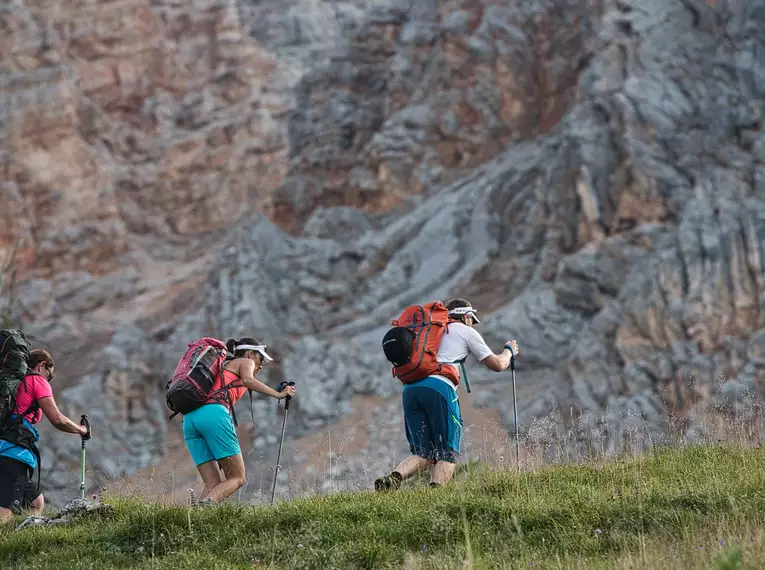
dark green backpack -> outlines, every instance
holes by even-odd
[[[7,425],[16,403],[16,394],[19,386],[24,379],[28,368],[27,362],[30,354],[30,345],[23,332],[13,329],[0,329],[0,426]]]

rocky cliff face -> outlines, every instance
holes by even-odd
[[[19,246],[15,317],[56,355],[59,377],[104,394],[117,408],[104,411],[100,428],[111,435],[101,440],[104,450],[126,449],[119,459],[127,464],[118,470],[111,453],[93,454],[96,467],[113,476],[150,464],[162,448],[165,429],[157,375],[138,373],[124,355],[116,365],[102,352],[116,333],[134,323],[141,328],[184,305],[186,294],[203,282],[227,230],[240,219],[268,209],[270,192],[282,183],[287,166],[286,136],[281,125],[288,101],[269,92],[269,81],[277,66],[275,60],[245,34],[236,3],[213,1],[185,3],[141,0],[117,3],[15,1],[0,8],[0,62],[0,99],[2,139],[0,256]],[[53,439],[49,474],[61,478],[57,455],[69,442],[68,438]],[[117,409],[133,405],[128,427]],[[144,394],[136,399],[117,385],[138,384],[125,390]],[[72,400],[75,415],[86,403]],[[138,360],[152,359],[149,353],[139,351]],[[116,344],[116,351],[137,350]]]
[[[407,303],[465,295],[486,314],[482,331],[493,348],[514,337],[523,347],[517,370],[522,424],[530,442],[559,450],[562,441],[611,449],[665,439],[673,423],[693,435],[699,403],[725,404],[763,389],[762,251],[765,234],[765,137],[762,133],[765,3],[756,1],[706,3],[700,0],[390,2],[336,3],[136,3],[117,29],[96,26],[87,3],[58,20],[37,4],[18,2],[4,9],[3,95],[6,99],[3,196],[10,198],[0,244],[25,236],[16,316],[61,354],[67,371],[90,374],[65,395],[73,404],[81,391],[104,391],[104,423],[123,410],[94,460],[109,478],[122,472],[111,464],[113,441],[131,450],[126,473],[153,463],[165,441],[160,387],[187,341],[202,334],[263,337],[279,358],[264,380],[291,378],[301,387],[290,416],[289,433],[317,435],[356,414],[366,435],[352,452],[334,458],[333,474],[322,472],[291,442],[283,489],[296,493],[294,478],[323,480],[331,488],[367,483],[405,450],[394,381],[378,345],[389,321]],[[273,401],[257,400],[254,452],[248,455],[252,482],[268,473],[281,423]],[[472,366],[473,401],[499,409],[504,425],[513,425],[509,380]],[[77,13],[106,35],[77,34],[69,16]],[[472,439],[467,454],[480,454]],[[249,418],[244,401],[238,418]]]
[[[446,184],[497,155],[511,143],[544,133],[557,123],[574,98],[579,67],[584,58],[587,40],[592,36],[595,15],[585,2],[446,2],[428,0],[417,2],[399,2],[371,11],[351,37],[346,48],[333,57],[330,66],[308,72],[296,90],[298,106],[290,121],[290,139],[295,167],[278,197],[275,220],[294,228],[319,206],[351,205],[367,209],[391,209],[412,196],[430,197]]]

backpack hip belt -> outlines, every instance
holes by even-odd
[[[24,448],[33,452],[37,449],[35,436],[32,431],[22,424],[19,424],[8,426],[0,429],[0,440],[2,440]]]
[[[36,444],[36,438],[33,432],[22,423],[16,423],[0,429],[0,440],[5,441],[28,450],[33,453],[37,461],[37,488],[40,489],[41,471],[41,455],[39,449]],[[30,466],[30,475],[32,470]]]

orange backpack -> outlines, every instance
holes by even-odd
[[[436,301],[423,305],[413,305],[406,308],[397,319],[392,321],[393,327],[386,333],[382,343],[386,357],[393,365],[392,374],[404,384],[410,384],[435,374],[448,378],[455,386],[459,386],[460,376],[458,369],[453,364],[436,362],[437,353],[442,338],[450,321],[448,311],[441,301]]]

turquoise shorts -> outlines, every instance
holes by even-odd
[[[456,463],[460,456],[463,422],[456,390],[445,382],[437,378],[427,377],[415,383],[404,385],[402,395],[406,434],[411,453],[430,460]]]
[[[183,431],[186,444],[193,460],[197,466],[213,460],[219,460],[240,454],[241,450],[232,417],[227,408],[220,404],[206,404],[183,417]]]

